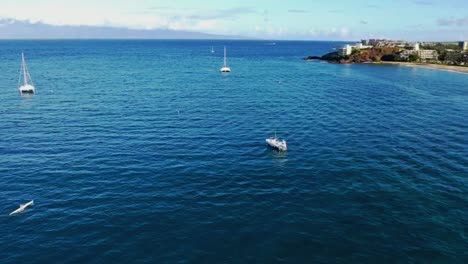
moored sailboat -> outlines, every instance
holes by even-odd
[[[219,70],[224,73],[228,73],[231,72],[230,66],[229,68],[227,65],[227,60],[226,51],[226,47],[224,47],[224,66]]]
[[[266,139],[266,143],[271,147],[276,149],[280,151],[287,151],[287,144],[285,140],[283,138],[282,140],[277,137],[275,132],[275,136],[270,138]]]
[[[22,61],[20,74],[18,84],[20,93],[35,93],[35,88],[28,70],[24,55],[24,53],[22,53]]]

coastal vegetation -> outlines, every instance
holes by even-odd
[[[341,55],[337,52],[333,52],[326,54],[319,59],[323,60],[336,63],[364,63],[369,62],[392,61],[397,61],[401,59],[398,54],[399,50],[398,48],[387,48],[376,48],[357,50],[359,49],[354,49],[350,55],[346,56]]]
[[[462,51],[456,44],[450,43],[438,43],[422,44],[416,48],[407,43],[403,45],[395,45],[394,42],[389,42],[393,45],[376,45],[364,48],[359,48],[359,46],[353,46],[351,52],[346,55],[339,51],[333,52],[326,54],[321,57],[311,56],[305,59],[318,59],[334,63],[355,63],[390,62],[399,62],[422,63],[440,64],[462,66],[468,66],[468,51]]]

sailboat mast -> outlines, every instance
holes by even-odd
[[[26,69],[26,65],[23,51],[22,54],[22,63],[23,73],[24,81],[24,85],[27,85],[27,80]]]
[[[227,65],[226,52],[226,48],[224,45],[224,65],[226,68]]]

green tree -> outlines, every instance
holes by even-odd
[[[383,61],[399,61],[400,59],[398,55],[396,54],[386,54],[388,55],[383,55],[381,59]]]
[[[413,53],[414,54],[410,54],[408,60],[410,62],[415,62],[419,60],[420,58],[418,55]]]
[[[441,55],[438,56],[438,60],[442,61],[446,61],[447,55],[447,51],[445,51],[439,54]]]
[[[332,52],[327,54],[326,54],[320,58],[323,60],[332,61],[338,61],[344,57],[342,56],[336,52]]]
[[[450,64],[460,64],[458,63],[462,62],[463,56],[461,52],[455,51],[450,51],[452,52],[447,52],[445,60],[446,61]]]
[[[360,54],[360,50],[358,49],[353,49],[351,55],[357,55],[355,54],[359,55]]]

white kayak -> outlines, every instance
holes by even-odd
[[[277,149],[280,151],[287,151],[287,144],[285,140],[280,140],[279,138],[275,137],[271,137],[267,139],[266,140],[267,144],[273,148]]]
[[[21,204],[19,208],[9,214],[10,216],[16,214],[21,213],[28,207],[32,205],[34,205],[34,201],[33,200],[25,204]]]

